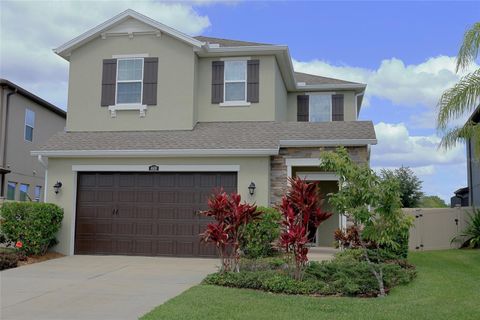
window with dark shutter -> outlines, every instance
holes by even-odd
[[[116,85],[116,81],[117,59],[104,59],[103,62],[102,78],[101,99],[101,106],[106,106],[115,105]]]
[[[256,103],[260,102],[259,101],[259,60],[248,60],[247,65],[247,102]]]
[[[302,122],[308,122],[309,120],[309,96],[307,95],[297,95],[297,121]]]
[[[332,121],[344,121],[344,95],[342,94],[336,94],[332,96]]]
[[[144,58],[144,64],[143,87],[143,102],[142,100],[143,105],[157,105],[157,90],[158,68],[158,57],[152,57],[150,58]]]
[[[212,83],[211,102],[214,104],[218,104],[223,102],[224,84],[224,61],[212,61]]]

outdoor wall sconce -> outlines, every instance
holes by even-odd
[[[255,183],[253,182],[252,181],[248,187],[249,193],[251,195],[253,195],[254,194],[256,187]]]
[[[55,194],[58,194],[60,190],[60,189],[62,186],[62,182],[58,181],[57,181],[53,187],[54,189]]]

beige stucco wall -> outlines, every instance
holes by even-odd
[[[260,72],[259,103],[253,103],[249,106],[221,106],[218,104],[211,104],[212,61],[219,60],[219,58],[200,58],[198,64],[198,121],[202,122],[217,121],[275,121],[275,75],[276,61],[274,56],[264,56],[258,57],[252,56],[251,59],[260,59]]]
[[[62,227],[57,237],[60,243],[53,249],[64,254],[72,254],[73,247],[74,225],[74,217],[76,186],[76,173],[72,171],[72,165],[149,165],[153,164],[162,165],[166,164],[173,165],[239,165],[240,169],[238,173],[238,191],[241,195],[243,200],[260,205],[268,205],[269,201],[269,173],[270,161],[269,157],[245,157],[235,158],[225,157],[223,158],[114,158],[95,159],[53,158],[49,159],[48,181],[61,181],[63,185],[59,194],[55,194],[50,186],[47,190],[47,201],[55,203],[64,209],[65,215],[62,223]],[[253,180],[257,186],[254,196],[250,196],[248,192],[248,186]]]
[[[73,51],[70,58],[68,109],[67,130],[72,131],[98,131],[143,130],[190,129],[194,126],[194,68],[195,61],[192,47],[167,35],[163,34],[160,38],[153,35],[136,35],[131,39],[127,36],[108,37],[104,39],[98,38]],[[140,119],[138,111],[118,111],[115,119],[111,117],[107,107],[100,107],[101,97],[102,59],[111,59],[113,55],[127,55],[129,54],[147,54],[151,57],[159,57],[158,67],[157,106],[148,106],[146,117]]]
[[[287,102],[288,96],[286,88],[278,65],[275,60],[274,68],[275,66],[275,121],[287,121]]]
[[[33,201],[35,199],[34,190],[36,186],[42,186],[41,202],[43,199],[43,195],[45,171],[36,158],[30,155],[30,151],[38,149],[42,145],[54,134],[65,129],[65,119],[33,101],[20,94],[14,94],[10,98],[7,124],[8,122],[8,128],[6,148],[6,167],[12,172],[5,176],[5,198],[7,194],[7,187],[8,181],[16,182],[17,184],[15,199],[18,200],[20,192],[20,184],[25,184],[29,185],[28,194]],[[24,137],[25,123],[25,115],[26,109],[32,110],[35,114],[35,118],[33,138],[33,142],[26,141]],[[4,90],[4,93],[11,92],[10,90]]]
[[[356,121],[357,117],[355,97],[355,91],[336,91],[335,94],[344,94],[344,121]],[[297,95],[304,93],[293,92],[288,93],[287,114],[287,121],[297,121]]]

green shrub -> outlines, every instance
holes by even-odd
[[[253,259],[244,257],[240,259],[240,270],[245,271],[256,271],[277,270],[288,269],[293,259],[287,255],[278,255],[278,256],[258,258]]]
[[[17,267],[17,266],[19,259],[18,255],[15,253],[0,252],[0,270],[4,270],[6,269],[13,268]]]
[[[241,241],[241,249],[246,256],[250,258],[267,257],[275,253],[272,243],[278,239],[280,234],[280,224],[281,214],[276,209],[267,207],[260,207],[256,210],[263,212],[258,219],[249,223],[245,226],[244,235]]]
[[[280,267],[269,269],[248,271],[244,270],[238,273],[228,272],[211,274],[204,279],[203,283],[206,284],[240,288],[245,288],[261,290],[276,293],[292,294],[315,295],[374,296],[379,295],[378,283],[370,270],[370,265],[361,258],[361,250],[347,250],[335,256],[332,261],[310,262],[306,268],[303,280],[295,280],[288,271]],[[389,289],[395,286],[408,283],[413,280],[416,275],[415,269],[411,267],[403,267],[397,264],[393,264],[381,263],[384,276],[386,288]]]
[[[54,204],[47,203],[25,202],[6,202],[0,209],[0,215],[2,218],[0,225],[0,232],[10,241],[14,242],[21,241],[23,245],[21,250],[28,254],[45,254],[49,247],[56,244],[55,236],[60,228],[63,217],[63,209]]]

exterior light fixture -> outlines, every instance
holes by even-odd
[[[249,193],[251,195],[253,195],[254,194],[256,187],[255,183],[253,182],[252,181],[248,187]]]
[[[62,182],[58,181],[57,181],[53,187],[54,189],[55,194],[58,194],[60,190],[60,189],[62,186]]]

